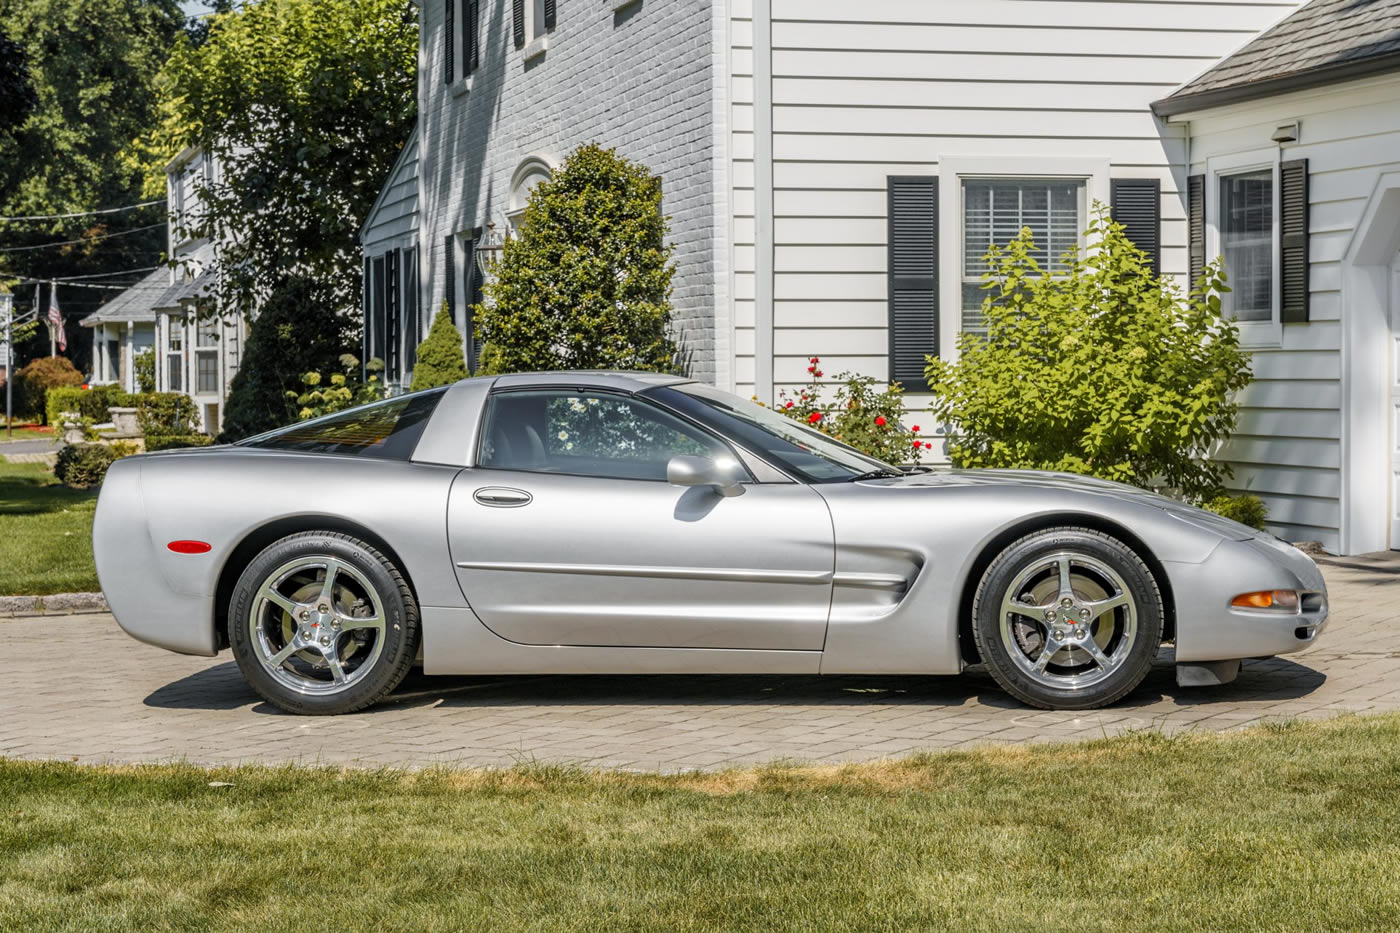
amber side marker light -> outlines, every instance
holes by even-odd
[[[168,549],[173,552],[183,554],[199,554],[206,553],[212,550],[212,545],[205,542],[193,540],[177,540],[171,542],[167,545]]]
[[[1233,607],[1252,609],[1272,609],[1290,612],[1298,612],[1299,604],[1299,598],[1296,591],[1281,590],[1249,592],[1236,596],[1231,603]]]

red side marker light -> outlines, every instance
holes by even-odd
[[[206,542],[194,540],[177,540],[169,543],[167,546],[170,551],[183,554],[199,554],[206,553],[212,550],[212,545]]]

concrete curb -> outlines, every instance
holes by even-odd
[[[65,615],[87,613],[104,613],[110,610],[102,593],[61,593],[42,596],[0,596],[0,619],[44,615]]]

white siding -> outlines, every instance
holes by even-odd
[[[1192,173],[1205,173],[1210,161],[1274,146],[1270,138],[1278,125],[1299,121],[1300,140],[1283,145],[1281,159],[1307,159],[1310,173],[1309,197],[1311,310],[1309,323],[1283,325],[1280,339],[1256,348],[1253,358],[1255,380],[1244,392],[1238,434],[1224,446],[1223,455],[1236,471],[1232,489],[1257,493],[1269,507],[1271,530],[1293,540],[1320,540],[1328,550],[1338,551],[1341,531],[1342,408],[1345,376],[1342,370],[1342,261],[1381,172],[1400,170],[1400,77],[1350,83],[1176,118],[1190,123]],[[1357,492],[1385,502],[1383,490]]]
[[[365,255],[370,256],[381,254],[388,249],[412,246],[417,240],[418,208],[418,132],[415,126],[394,165],[377,202],[367,218],[361,237]]]
[[[769,387],[756,383],[754,322],[765,317],[753,308],[755,256],[770,248],[773,256],[773,392],[804,381],[808,356],[821,354],[828,379],[844,369],[887,378],[886,181],[888,175],[938,175],[944,165],[1016,160],[1032,175],[1039,158],[1103,167],[1108,176],[1162,179],[1163,271],[1185,277],[1185,213],[1178,187],[1185,174],[1187,152],[1181,128],[1163,128],[1147,107],[1296,8],[1299,2],[1077,2],[1073,0],[871,0],[732,0],[732,193],[735,216],[735,352],[741,392],[768,393]],[[765,129],[770,115],[774,164],[772,241],[755,222],[752,153],[763,148],[752,128]],[[755,112],[752,61],[771,55],[771,115]],[[941,293],[944,331],[955,329],[959,316],[946,288]],[[754,8],[772,11],[771,35],[754,35]],[[942,224],[943,251],[960,250],[960,231]],[[940,180],[940,200],[959,199],[957,179]],[[1107,194],[1108,177],[1092,179],[1089,191]],[[911,409],[927,408],[928,397],[910,396]],[[942,256],[943,278],[951,266]]]

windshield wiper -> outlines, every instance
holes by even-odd
[[[889,469],[875,469],[850,478],[848,482],[856,482],[873,479],[884,478],[897,478],[906,475],[900,471]]]

